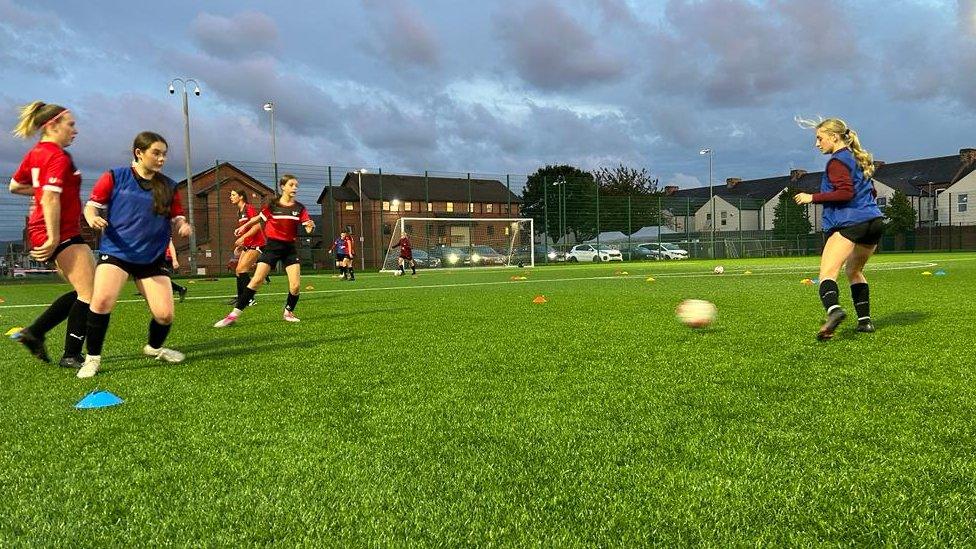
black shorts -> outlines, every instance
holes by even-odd
[[[401,254],[399,258],[405,261],[413,261],[413,259],[412,254],[406,255]]]
[[[857,244],[866,245],[877,245],[883,236],[884,228],[883,217],[878,217],[866,222],[861,223],[854,225],[832,229],[828,234],[828,238],[837,232],[847,239]]]
[[[59,243],[53,252],[51,256],[47,261],[51,263],[54,263],[59,254],[63,251],[70,246],[77,244],[87,244],[83,238],[79,235],[70,238]]]
[[[172,269],[169,260],[163,255],[151,263],[147,264],[140,264],[134,263],[106,254],[100,254],[98,264],[108,264],[116,266],[120,268],[137,280],[159,276],[171,277],[172,273]]]
[[[240,248],[242,253],[246,251],[255,250],[259,252],[261,254],[262,250],[260,246],[241,246]]]
[[[300,263],[295,244],[276,240],[269,239],[266,244],[258,260],[259,263],[265,263],[274,268],[279,261],[281,262],[283,267],[287,267],[296,264]]]
[[[345,260],[346,259],[352,259],[351,257],[346,254],[337,253],[336,256],[336,262],[340,262]]]

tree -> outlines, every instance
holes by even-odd
[[[774,235],[781,238],[789,238],[809,234],[812,230],[812,226],[807,215],[805,206],[796,204],[793,196],[801,191],[793,188],[789,188],[780,194],[778,204],[774,207],[773,230]]]
[[[600,195],[605,196],[641,196],[655,194],[657,190],[658,180],[650,176],[646,168],[636,169],[625,166],[621,164],[617,167],[612,169],[604,167],[597,169],[593,174],[595,180],[600,188]]]
[[[567,233],[572,233],[576,241],[589,239],[596,236],[596,212],[597,186],[592,174],[568,165],[548,165],[529,176],[522,194],[523,203],[521,208],[522,216],[533,218],[536,225],[536,230],[546,233],[552,241],[561,239],[562,227]]]
[[[651,177],[646,168],[636,169],[621,164],[614,168],[603,167],[596,170],[593,174],[601,195],[599,218],[600,231],[618,231],[628,234],[645,226],[658,225],[660,217],[660,195],[657,190],[658,180]]]
[[[899,235],[904,235],[914,230],[916,226],[916,212],[912,206],[908,198],[902,191],[896,190],[894,195],[888,204],[884,209],[884,213],[888,220],[886,224],[886,232]]]

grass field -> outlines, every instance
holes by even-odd
[[[281,321],[285,277],[278,276],[236,326],[219,331],[210,326],[227,312],[233,280],[193,283],[167,344],[188,354],[183,365],[160,364],[140,355],[149,315],[130,286],[113,316],[100,375],[83,383],[70,372],[37,362],[13,341],[3,341],[0,398],[0,545],[377,545],[634,546],[648,544],[907,545],[970,545],[976,542],[976,359],[974,353],[976,254],[878,256],[868,267],[877,334],[855,334],[849,321],[830,343],[813,338],[823,315],[815,288],[799,281],[816,275],[817,258],[725,260],[726,275],[711,275],[712,262],[561,266],[511,271],[423,273],[417,278],[361,273],[353,284],[325,276],[306,277],[296,325]],[[6,328],[27,324],[63,285],[0,285],[0,323]],[[693,296],[718,305],[719,321],[707,330],[681,327],[672,314],[678,301]],[[127,401],[114,408],[78,412],[72,405],[93,388],[109,389]],[[49,335],[50,354],[60,356],[62,327]],[[841,305],[853,312],[844,280]],[[947,276],[921,276],[941,268]],[[541,293],[549,303],[531,303]]]

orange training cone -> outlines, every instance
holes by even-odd
[[[542,295],[538,295],[533,299],[533,303],[538,304],[542,304],[547,303],[547,299],[543,296]]]

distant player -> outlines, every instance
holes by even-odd
[[[236,298],[231,302],[235,304],[251,279],[251,272],[255,266],[261,254],[262,247],[266,245],[265,235],[260,225],[255,223],[244,233],[238,236],[235,241],[235,249],[239,251],[237,263],[235,269],[237,284]],[[249,204],[246,191],[242,189],[235,189],[230,191],[230,201],[238,210],[238,228],[246,224],[261,213],[253,205]]]
[[[352,239],[347,231],[341,231],[340,235],[334,241],[329,251],[335,253],[336,264],[343,279],[355,280],[354,270],[352,264],[354,253],[353,243]]]
[[[148,329],[148,342],[143,348],[143,354],[171,363],[183,362],[183,353],[163,347],[175,317],[169,265],[165,258],[166,250],[171,242],[173,228],[181,237],[189,237],[191,229],[184,216],[175,182],[161,173],[169,147],[161,135],[151,132],[141,132],[135,137],[132,147],[134,161],[131,165],[113,169],[103,174],[95,184],[84,212],[90,227],[102,231],[93,293],[87,327],[87,357],[76,377],[92,378],[100,368],[102,349],[109,325],[110,315],[121,291],[130,276],[135,279],[136,286],[145,298],[152,316]]]
[[[81,356],[85,335],[95,269],[91,249],[80,236],[81,201],[80,196],[81,174],[75,166],[71,157],[64,149],[72,144],[77,134],[73,112],[62,106],[36,101],[21,108],[13,135],[26,139],[40,132],[40,140],[25,156],[10,182],[10,192],[32,197],[33,202],[27,224],[27,238],[31,247],[31,256],[38,261],[51,261],[74,289],[57,298],[30,326],[21,331],[14,337],[36,357],[45,362],[51,361],[44,345],[46,333],[67,319],[64,353],[59,365],[63,367],[79,368],[83,360]]]
[[[266,245],[258,260],[254,275],[243,290],[234,309],[224,318],[214,324],[214,327],[222,328],[235,323],[244,310],[252,301],[257,291],[264,282],[266,276],[277,263],[281,262],[285,269],[288,278],[289,290],[282,318],[289,322],[297,322],[301,321],[293,313],[299,299],[301,267],[295,243],[298,235],[298,228],[301,224],[309,235],[314,229],[314,224],[305,206],[295,199],[298,187],[298,180],[296,176],[286,173],[278,182],[280,195],[275,197],[258,215],[239,227],[234,234],[240,236],[247,233],[253,225],[263,221],[266,240]]]
[[[883,234],[883,215],[876,201],[876,193],[871,177],[875,170],[871,154],[862,148],[857,135],[843,120],[833,118],[819,121],[798,120],[802,126],[816,130],[816,146],[824,155],[831,155],[822,177],[821,192],[815,194],[799,193],[795,196],[796,204],[823,203],[822,226],[828,236],[820,262],[820,297],[828,318],[818,332],[818,340],[830,339],[838,326],[847,316],[839,304],[839,288],[836,281],[841,266],[846,263],[846,273],[858,319],[857,332],[870,333],[875,331],[870,316],[869,288],[863,273],[864,266],[874,252]]]
[[[406,262],[407,264],[408,262],[412,270],[412,276],[416,276],[416,265],[412,255],[412,249],[408,234],[404,233],[397,243],[393,245],[393,248],[399,248],[398,267],[401,275],[405,274],[404,270]]]
[[[180,265],[177,256],[174,243],[171,238],[168,246],[167,246],[165,258],[169,265],[171,273],[176,273]],[[171,283],[172,291],[179,296],[179,302],[183,302],[185,300],[188,289],[184,286],[178,284],[171,279]]]

